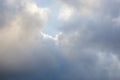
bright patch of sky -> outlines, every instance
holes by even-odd
[[[52,36],[54,36],[59,33],[58,27],[59,29],[63,24],[63,22],[62,21],[58,19],[60,7],[58,4],[56,4],[54,0],[42,0],[37,2],[38,6],[48,8],[50,9],[50,15],[48,20],[45,26],[44,27],[43,32]]]

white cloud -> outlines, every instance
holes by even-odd
[[[0,62],[1,66],[6,67],[11,69],[18,68],[16,67],[21,68],[18,66],[25,64],[27,61],[30,62],[29,60],[31,59],[33,54],[34,54],[33,49],[33,48],[37,47],[38,44],[39,46],[38,40],[36,40],[39,36],[40,32],[44,25],[47,19],[48,19],[49,9],[43,8],[39,8],[36,4],[32,2],[27,0],[28,1],[21,0],[23,1],[11,0],[12,1],[6,0],[2,0],[1,5],[0,5],[2,8],[0,10],[3,13],[0,13],[0,16],[2,16],[0,20],[4,20],[2,21],[4,25],[3,26],[0,22]]]
[[[60,10],[58,18],[65,21],[69,20],[73,13],[74,12],[72,7],[70,7],[66,5],[62,6],[62,8]]]

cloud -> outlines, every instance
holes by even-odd
[[[62,6],[62,7],[59,13],[59,17],[57,18],[64,20],[65,21],[69,20],[73,13],[73,9],[69,7],[66,5]]]
[[[37,5],[35,0],[0,0],[0,56],[0,78],[14,80],[12,79],[31,80],[36,80],[34,79],[41,80],[80,80],[119,80],[120,78],[119,76],[120,72],[120,60],[119,62],[120,57],[119,52],[120,52],[119,47],[120,49],[119,42],[119,34],[120,30],[119,25],[119,4],[120,4],[119,0],[90,0],[92,1],[86,0],[58,0],[53,3],[57,4],[60,8],[58,16],[63,22],[63,26],[59,28],[57,36],[52,36],[43,32],[42,33],[43,28],[47,21],[51,12],[50,8],[42,8]]]
[[[118,17],[112,15],[115,15],[113,14],[112,14],[113,10],[117,8],[118,9],[118,8],[114,6],[115,7],[110,8],[109,12],[105,12],[107,11],[107,9],[105,10],[103,9],[108,8],[108,5],[109,5],[113,2],[114,4],[112,5],[117,5],[119,2],[117,0],[113,1],[111,0],[107,5],[106,2],[108,1],[97,0],[102,4],[98,6],[101,6],[101,9],[96,11],[92,8],[91,7],[92,7],[94,3],[91,3],[90,2],[86,0],[85,1],[77,0],[73,2],[75,3],[72,4],[68,3],[72,1],[63,0],[59,0],[64,2],[64,4],[71,5],[77,9],[78,7],[78,6],[73,4],[79,2],[79,4],[85,3],[84,4],[82,8],[81,7],[82,5],[79,6],[79,7],[80,9],[74,13],[74,15],[67,23],[66,21],[65,27],[64,25],[62,29],[63,31],[66,35],[67,38],[72,37],[72,41],[75,39],[78,40],[76,39],[81,40],[78,42],[82,42],[82,40],[84,44],[85,40],[88,44],[87,47],[90,43],[91,44],[90,46],[94,45],[101,46],[105,48],[105,46],[110,49],[110,47],[113,49],[119,48],[119,35],[118,37],[119,31],[118,23],[119,21],[119,14]],[[86,15],[80,14],[82,13],[86,10],[81,10],[86,8],[83,7],[86,7],[88,8],[89,12],[91,12],[90,14]],[[92,5],[87,5],[89,4],[87,3],[91,4]],[[96,6],[94,5],[94,7],[98,7]],[[115,13],[120,13],[118,12],[117,12]],[[77,37],[75,38],[73,38],[73,37]],[[92,1],[94,2],[94,0]],[[105,3],[106,5],[104,5]],[[88,7],[86,6],[90,6]],[[118,11],[120,10],[116,10]],[[111,10],[112,12],[110,12]],[[74,45],[76,45],[75,43]]]
[[[19,1],[17,0],[1,0],[0,6],[0,21],[1,19],[0,28],[0,62],[1,68],[0,70],[4,70],[4,68],[7,72],[7,69],[13,71],[25,68],[25,65],[27,68],[30,64],[32,67],[32,60],[35,59],[33,55],[36,54],[42,55],[42,54],[44,51],[44,49],[42,53],[42,50],[38,50],[38,48],[41,49],[43,44],[42,45],[40,40],[39,42],[39,36],[41,35],[40,33],[42,29],[48,18],[49,13],[49,9],[45,8],[39,8],[34,2],[26,0]],[[36,52],[36,51],[40,51],[41,52]]]
[[[109,0],[96,0],[98,1],[93,0],[90,2],[87,0],[81,1],[83,0],[68,1],[70,0],[57,0],[63,2],[60,4],[64,6],[65,4],[74,8],[75,11],[72,18],[69,19],[61,29],[62,31],[62,35],[59,36],[59,42],[58,40],[59,45],[63,52],[69,60],[73,61],[73,62],[76,68],[75,70],[76,75],[79,74],[74,80],[80,80],[78,79],[85,80],[94,80],[92,79],[99,80],[104,80],[111,79],[111,80],[115,79],[119,79],[120,77],[118,76],[120,71],[119,66],[119,47],[120,49],[119,42],[119,34],[120,30],[118,26],[119,20],[119,11],[118,4],[120,4],[118,0],[113,1],[113,0],[107,1]],[[113,74],[115,70],[117,74]],[[102,54],[102,59],[101,57]]]

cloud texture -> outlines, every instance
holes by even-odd
[[[58,21],[62,22],[62,26],[58,28],[56,25],[56,27],[59,31],[54,38],[48,34],[45,34],[43,31],[44,26],[46,25],[50,15],[55,13],[48,7],[43,8],[37,5],[37,3],[42,1],[34,0],[0,0],[0,78],[4,80],[14,80],[18,79],[23,80],[119,80],[120,78],[119,73],[120,75],[120,56],[119,51],[120,45],[119,40],[120,42],[120,36],[119,38],[120,30],[120,1],[118,0],[56,0],[52,2],[57,5],[60,9],[58,15]]]

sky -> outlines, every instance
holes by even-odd
[[[120,40],[120,0],[0,0],[0,80],[120,80]]]

